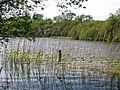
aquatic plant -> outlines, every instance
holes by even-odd
[[[111,80],[111,81],[113,85],[113,81],[117,80],[118,87],[117,85],[118,89],[119,90],[120,88],[120,61],[115,60],[117,61],[117,66],[116,64],[114,68],[113,68]]]

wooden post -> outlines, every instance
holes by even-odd
[[[2,71],[3,67],[0,68],[0,74]]]
[[[59,51],[58,62],[61,62],[62,53],[60,49]]]

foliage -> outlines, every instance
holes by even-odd
[[[37,28],[36,26],[31,25],[30,23],[31,21],[27,19],[27,20],[24,18],[22,17],[30,17],[30,11],[34,11],[35,9],[40,7],[43,11],[46,7],[48,3],[46,3],[50,0],[0,0],[0,36],[4,38],[2,39],[9,37],[31,37],[36,36],[34,32],[37,30],[33,30]],[[62,14],[68,11],[67,9],[72,6],[75,6],[82,7],[82,3],[88,0],[81,0],[83,1],[79,0],[78,1],[74,0],[57,0],[55,1],[58,8],[64,11],[63,13],[62,11]],[[43,22],[41,22],[41,27],[38,27],[39,28],[46,29],[52,26],[50,25],[52,24],[48,25],[48,23],[53,22],[50,20],[46,20],[45,22],[43,19],[43,15],[39,14],[34,14],[33,19],[42,20],[43,20]],[[47,25],[44,24],[46,24],[47,22]],[[42,36],[41,34],[40,36]],[[34,27],[31,27],[32,26]],[[32,30],[34,31],[31,31]]]
[[[57,16],[53,19],[55,20],[49,19],[40,19],[38,18],[34,19],[30,19],[30,17],[23,16],[19,17],[12,17],[8,19],[3,19],[2,23],[0,24],[4,24],[1,28],[0,33],[0,37],[25,37],[29,38],[34,37],[43,37],[58,36],[71,37],[74,39],[87,40],[91,40],[108,41],[108,42],[115,41],[120,41],[120,16],[118,15],[111,15],[107,20],[103,21],[101,21],[93,20],[91,15],[85,15],[77,16],[74,18],[73,18],[66,16],[60,15],[62,16]]]
[[[46,34],[48,36],[61,36],[72,37],[73,39],[88,40],[107,41],[109,42],[120,41],[120,15],[114,15],[113,13],[113,15],[108,18],[108,19],[104,21],[94,20],[93,19],[91,15],[86,15],[76,16],[76,18],[74,19],[69,19],[63,18],[56,20],[56,21],[53,27],[48,30]],[[57,17],[61,17],[63,16],[59,16]]]
[[[120,39],[120,16],[116,16],[112,15],[114,16],[110,17],[109,18],[106,22],[105,26],[106,32],[107,36],[106,34],[106,39],[109,41],[115,40],[119,41]]]
[[[34,13],[33,18],[33,19],[42,20],[43,20],[43,15],[41,14]]]
[[[31,20],[29,18],[25,17],[20,17],[16,18],[12,17],[8,19],[4,19],[4,27],[3,25],[0,31],[0,37],[26,37],[27,38],[36,36],[34,34],[34,32],[31,28],[30,26]]]

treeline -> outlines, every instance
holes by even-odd
[[[49,37],[53,36],[58,37],[64,36],[65,37],[71,37],[74,39],[85,40],[89,40],[106,41],[110,42],[113,41],[120,41],[120,15],[119,13],[115,14],[110,14],[109,18],[108,19],[103,21],[97,20],[93,20],[93,17],[90,15],[84,15],[76,16],[76,14],[72,13],[65,14],[54,17],[52,21],[52,19],[42,19],[45,17],[41,14],[38,14],[34,13],[32,20],[30,17],[26,16],[20,17],[12,17],[8,19],[3,19],[0,24],[1,28],[0,29],[0,37],[5,37],[3,38],[10,37],[24,37],[28,38],[43,37]]]
[[[120,41],[120,15],[118,14],[110,14],[109,18],[107,20],[103,21],[97,20],[93,20],[92,16],[88,15],[83,15],[75,17],[65,17],[63,18],[59,16],[60,17],[55,17],[54,20],[56,22],[52,24],[54,25],[43,32],[45,33],[44,36],[47,37],[54,36],[58,37],[56,36],[72,37],[73,39],[86,40],[104,41],[109,41],[107,42],[116,41]]]

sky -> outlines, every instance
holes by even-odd
[[[82,4],[86,6],[86,9],[81,8],[77,9],[72,9],[72,12],[76,13],[78,15],[84,14],[87,15],[92,15],[94,20],[104,20],[108,18],[110,13],[114,13],[113,14],[117,11],[116,10],[120,8],[120,0],[88,0],[88,2]],[[53,18],[53,17],[61,14],[58,10],[57,6],[56,8],[56,4],[53,0],[49,0],[47,7],[46,6],[45,10],[41,10],[39,9],[35,11],[35,12],[43,14],[44,16],[49,18]]]

